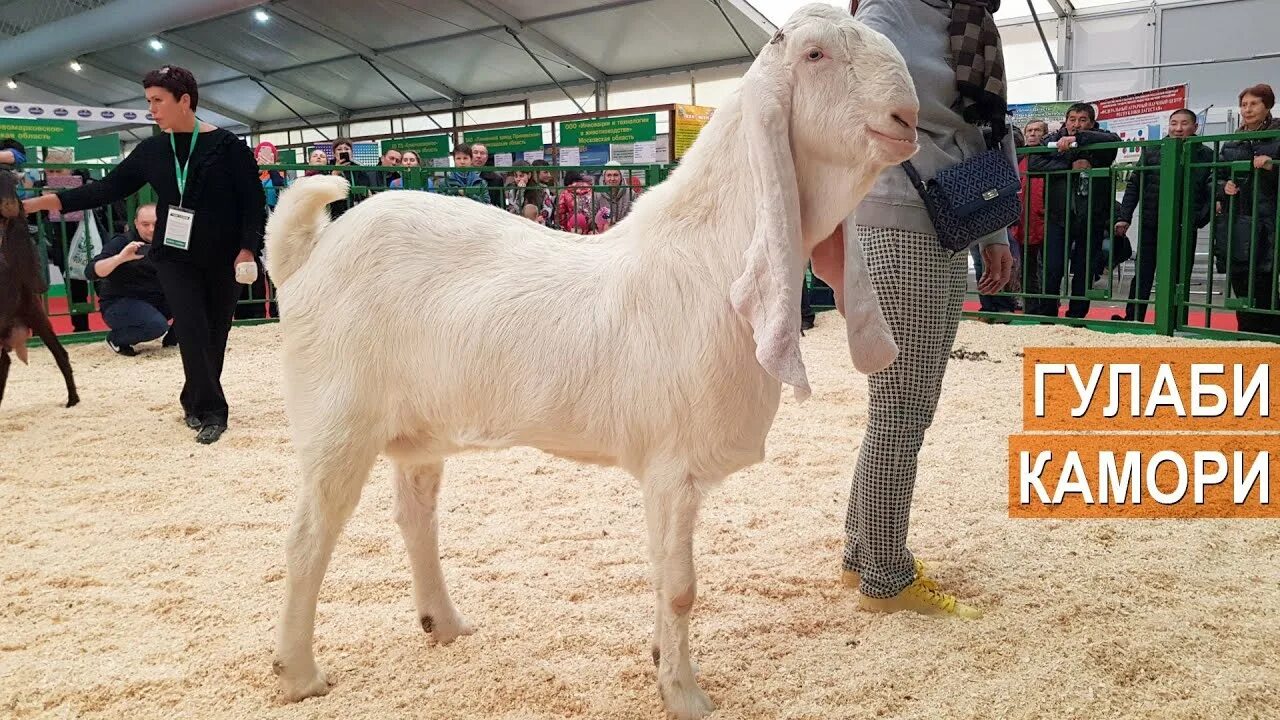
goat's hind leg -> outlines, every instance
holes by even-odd
[[[439,558],[437,502],[444,464],[439,460],[415,463],[397,459],[395,465],[395,503],[394,518],[401,531],[412,570],[416,607],[420,624],[436,644],[447,645],[459,637],[472,634],[475,630],[457,611],[448,593]]]
[[[666,467],[648,472],[642,480],[650,549],[655,574],[656,618],[654,658],[656,662],[659,690],[667,711],[682,720],[701,718],[713,711],[715,705],[697,683],[696,672],[690,657],[688,640],[689,618],[696,596],[696,573],[694,568],[692,541],[702,494],[692,476],[680,468]]]
[[[10,352],[6,349],[0,347],[0,403],[2,403],[9,373],[11,363]]]
[[[330,683],[314,661],[313,644],[316,607],[320,587],[340,532],[356,506],[377,454],[374,443],[358,439],[359,431],[333,429],[326,432],[311,435],[298,452],[303,472],[296,509],[286,546],[287,572],[283,610],[280,617],[273,670],[278,676],[286,700],[291,702],[328,693]]]
[[[73,376],[68,354],[58,339],[43,308],[36,308],[29,314],[28,319],[31,324],[31,329],[42,341],[53,357],[63,376],[68,395],[67,408],[72,407],[78,404],[80,400]]]

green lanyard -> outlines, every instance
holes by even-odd
[[[173,132],[169,134],[171,147],[174,155],[175,173],[180,196],[179,207],[182,207],[185,199],[185,188],[188,176],[188,168],[195,149],[199,132],[200,121],[197,116],[193,129],[188,158],[179,168],[176,150],[176,145]]]

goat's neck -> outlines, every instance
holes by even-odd
[[[725,290],[744,271],[747,251],[753,239],[760,201],[748,162],[747,145],[736,118],[730,119],[713,136],[705,133],[669,179],[649,192],[656,196],[629,217],[631,227],[644,234],[635,237],[644,255],[658,263],[673,259]],[[844,167],[824,162],[802,162],[796,168],[805,256],[853,212],[874,181],[874,167],[857,165]],[[705,229],[705,235],[691,235],[692,228]]]

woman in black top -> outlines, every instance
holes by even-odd
[[[187,69],[167,65],[150,73],[142,80],[151,112],[162,133],[143,140],[114,170],[98,182],[77,189],[24,201],[26,213],[55,209],[66,211],[94,208],[122,199],[150,184],[157,196],[157,222],[151,255],[174,318],[186,379],[180,398],[189,428],[199,429],[198,442],[214,443],[228,427],[228,407],[220,382],[227,339],[241,288],[234,275],[236,264],[254,262],[261,251],[266,218],[265,196],[252,150],[233,133],[199,121],[195,115],[198,98],[197,81]],[[188,232],[183,232],[184,213],[191,213]]]

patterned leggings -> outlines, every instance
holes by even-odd
[[[857,226],[857,241],[861,243],[877,297],[899,348],[899,356],[889,368],[869,376],[869,423],[857,460],[846,517],[847,541],[842,565],[861,574],[861,592],[872,597],[893,597],[914,581],[914,558],[906,547],[911,503],[917,472],[918,455],[925,431],[932,423],[959,321],[966,287],[968,252],[953,253],[941,247],[935,236],[892,229]]]

